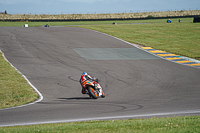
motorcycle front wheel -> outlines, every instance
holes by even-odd
[[[87,89],[88,89],[89,94],[92,98],[97,99],[98,98],[98,94],[97,93],[93,88],[89,86]]]
[[[104,98],[105,98],[105,94],[102,90],[102,94],[101,97]]]

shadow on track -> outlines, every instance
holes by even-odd
[[[83,100],[88,99],[93,99],[89,97],[73,97],[71,98],[59,98],[57,99],[64,100],[82,100],[85,99]]]

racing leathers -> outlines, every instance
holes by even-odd
[[[87,94],[87,93],[86,89],[82,86],[82,83],[87,80],[94,80],[94,78],[89,75],[85,72],[83,72],[80,79],[80,83],[82,87],[82,94]]]

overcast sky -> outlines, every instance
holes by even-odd
[[[174,10],[196,10],[196,9],[200,10],[200,0],[0,0],[0,12],[4,12],[6,10],[8,14],[30,14],[28,13],[35,14],[80,14],[91,13],[89,14],[98,13],[121,13],[126,12],[124,13],[137,12],[161,11]]]

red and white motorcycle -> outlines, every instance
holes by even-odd
[[[102,88],[98,82],[98,80],[96,79],[92,80],[87,80],[85,81],[81,84],[84,89],[86,90],[88,95],[93,98],[96,99],[100,97],[104,98],[105,97],[105,93],[103,92]]]

